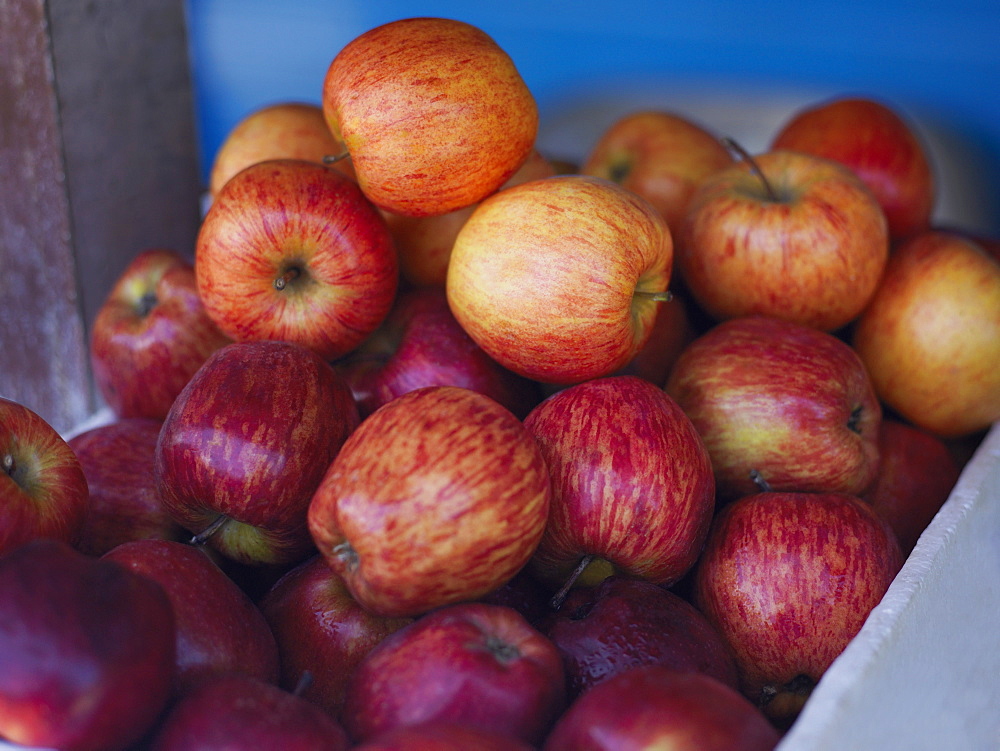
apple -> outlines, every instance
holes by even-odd
[[[162,420],[178,393],[211,353],[231,340],[221,332],[207,312],[198,293],[193,265],[188,258],[171,249],[151,248],[137,254],[120,275],[98,311],[91,330],[90,349],[95,382],[103,399],[118,417],[144,417]]]
[[[644,197],[661,213],[675,236],[679,232],[689,201],[695,190],[707,176],[732,164],[733,158],[722,141],[700,124],[678,113],[658,110],[643,110],[620,116],[600,136],[581,168],[581,173],[611,180]]]
[[[610,181],[589,176],[567,175],[536,180],[503,190],[482,202],[463,226],[454,244],[445,286],[453,314],[474,341],[503,366],[529,378],[548,383],[569,384],[607,375],[625,366],[649,339],[659,305],[667,298],[673,255],[672,238],[663,217],[644,199]]]
[[[363,607],[384,616],[414,616],[454,602],[477,599],[509,580],[527,563],[542,536],[548,516],[551,493],[549,474],[540,450],[517,416],[489,397],[459,386],[431,386],[410,391],[374,411],[348,438],[325,474],[308,507],[308,524],[317,547]]]
[[[715,484],[709,455],[692,422],[660,387],[634,376],[611,376],[573,385],[547,398],[524,419],[524,427],[537,443],[552,477],[553,497],[547,526],[530,564],[532,572],[551,586],[593,585],[613,572],[668,585],[680,579],[694,564],[707,534],[715,503]]]
[[[181,392],[163,423],[154,458],[154,476],[163,506],[184,527],[231,559],[248,564],[291,565],[307,558],[315,549],[306,522],[307,507],[330,462],[360,419],[347,382],[324,359],[302,345],[277,340],[230,343],[212,355]]]
[[[153,471],[156,447],[163,421],[148,418],[122,418],[88,429],[69,438],[67,442],[80,462],[88,486],[89,500],[81,529],[73,546],[89,555],[100,556],[121,543],[141,539],[183,540],[186,532],[163,507],[157,489]]]
[[[864,181],[881,205],[886,217],[890,235],[894,238],[901,238],[929,229],[934,206],[936,186],[928,152],[914,128],[897,109],[883,101],[866,97],[837,97],[812,104],[793,113],[774,136],[771,148],[795,150],[838,161],[848,167]]]
[[[888,523],[896,534],[904,557],[909,555],[921,534],[948,498],[960,475],[960,466],[946,443],[937,436],[894,418],[883,418],[879,433],[879,470],[873,485],[863,496]]]
[[[283,101],[256,108],[239,120],[227,134],[213,157],[208,184],[209,194],[214,197],[229,179],[245,168],[257,163],[277,159],[294,159],[322,163],[341,154],[345,148],[334,136],[327,125],[321,105],[310,102]],[[348,176],[354,177],[350,159],[341,159],[332,163],[335,168]]]
[[[166,705],[171,691],[174,666],[174,620],[170,603],[160,585],[115,563],[87,556],[59,540],[38,538],[0,555],[0,696],[0,738],[26,746],[56,747],[62,751],[123,751],[148,731]]]
[[[393,236],[399,257],[401,276],[413,286],[445,287],[452,246],[459,231],[478,203],[443,214],[428,216],[409,216],[388,212],[384,214]],[[552,163],[533,148],[528,158],[522,165],[499,189],[554,175],[556,171]]]
[[[669,749],[673,751],[768,751],[778,744],[780,734],[757,708],[731,687],[703,674],[678,672],[658,664],[632,668],[605,681],[577,699],[559,720],[542,747],[542,751],[643,751],[649,749]]]
[[[798,493],[764,492],[742,497],[719,510],[695,572],[694,602],[730,646],[739,669],[741,690],[780,726],[794,719],[818,680],[860,629],[872,608],[880,601],[903,562],[895,535],[869,504],[856,497],[841,493]]]
[[[512,608],[481,603],[458,603],[428,613],[384,639],[359,664],[349,684],[342,720],[351,738],[360,743],[399,727],[437,721],[449,721],[488,731],[499,732],[528,743],[539,743],[565,705],[564,671],[556,647]]]
[[[322,556],[316,555],[290,570],[268,590],[259,602],[260,609],[266,619],[277,642],[281,668],[280,686],[293,691],[308,673],[310,679],[298,694],[318,705],[335,717],[339,717],[345,698],[347,684],[356,666],[383,638],[411,622],[412,618],[394,618],[375,615],[362,608],[351,596],[341,577],[333,571]]]
[[[538,384],[504,368],[489,356],[471,339],[452,314],[443,288],[410,288],[400,293],[393,308],[379,329],[355,350],[334,364],[349,383],[363,418],[392,399],[418,387],[442,385],[458,386],[477,391],[491,397],[522,419],[541,398]]]
[[[619,375],[633,375],[644,379],[660,387],[664,385],[681,352],[701,333],[698,317],[699,311],[693,310],[690,298],[673,294],[670,300],[662,303],[658,307],[649,338],[628,364],[615,373]]]
[[[273,339],[296,342],[330,360],[353,349],[380,324],[390,308],[397,290],[398,276],[396,254],[384,218],[349,178],[329,167],[302,160],[272,160],[251,165],[229,180],[216,196],[198,232],[195,263],[197,288],[209,316],[228,336],[237,341]]]
[[[562,656],[567,678],[568,694],[573,699],[614,675],[636,666],[653,664],[662,665],[678,671],[703,673],[736,690],[739,686],[736,665],[727,645],[711,623],[688,601],[652,582],[610,576],[595,587],[576,589],[562,608],[545,623],[542,631],[556,646]]]
[[[172,540],[145,539],[123,543],[104,554],[102,558],[115,562],[158,583],[169,597],[175,616],[176,646],[175,694],[182,695],[208,677],[224,673],[237,673],[276,683],[279,676],[279,658],[277,644],[266,620],[256,605],[210,558],[202,548]]]
[[[280,749],[284,751],[346,751],[351,745],[342,726],[320,708],[298,696],[257,678],[244,675],[223,675],[206,680],[174,704],[153,736],[149,751],[252,751],[258,749]]]
[[[878,432],[882,411],[866,369],[857,353],[841,339],[806,325],[764,316],[749,316],[718,323],[681,352],[665,388],[694,423],[712,458],[718,498],[722,502],[763,489],[863,494],[874,481],[878,468]]]
[[[534,145],[538,127],[537,104],[508,54],[483,30],[459,20],[426,17],[401,19],[373,28],[350,41],[332,60],[322,85],[322,106],[331,130],[346,146],[362,190],[376,205],[395,213],[414,216],[442,214],[474,204],[501,187],[527,159]]]
[[[973,242],[953,232],[931,231],[912,236],[895,249],[874,298],[856,322],[851,341],[870,373],[876,391],[882,401],[910,423],[942,437],[957,437],[979,431],[1000,419],[1000,293],[1000,263]]]
[[[370,740],[352,747],[356,751],[534,751],[535,747],[516,739],[505,733],[485,730],[460,723],[439,721],[410,726],[402,726],[381,734]]]
[[[774,150],[736,163],[707,177],[691,198],[677,241],[677,271],[699,305],[716,320],[755,314],[777,317],[830,332],[854,320],[874,293],[889,255],[889,237],[884,213],[869,189],[849,168],[837,162],[798,152]]]
[[[75,541],[83,525],[89,502],[89,490],[80,461],[60,434],[39,414],[15,401],[0,397],[0,556],[31,539],[52,538],[71,543]]]

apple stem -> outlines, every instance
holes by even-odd
[[[594,554],[588,554],[583,556],[566,581],[550,601],[550,605],[553,610],[558,610],[564,602],[573,586],[577,580],[594,558]]]
[[[291,267],[281,276],[275,279],[273,284],[275,288],[280,291],[284,289],[288,284],[298,278],[301,274],[300,268],[295,267]]]
[[[745,148],[734,139],[727,137],[723,137],[722,141],[727,148],[734,152],[743,160],[748,164],[752,172],[757,175],[763,185],[768,198],[771,202],[780,202],[778,195],[756,161]]]
[[[0,461],[0,466],[6,474],[13,476],[17,468],[16,462],[13,455],[9,453],[5,453]]]
[[[189,540],[189,544],[194,545],[201,545],[207,542],[230,518],[224,514],[220,514],[204,529]]]
[[[749,474],[750,478],[758,487],[763,492],[771,492],[772,488],[762,475],[758,469],[751,469]]]
[[[345,150],[337,155],[323,155],[321,162],[326,165],[331,165],[350,157],[349,151]]]
[[[657,302],[670,302],[673,298],[672,293],[668,290],[661,292],[651,292],[636,290],[634,296]]]

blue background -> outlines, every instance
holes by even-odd
[[[506,3],[296,0],[188,0],[190,39],[203,174],[228,130],[242,117],[263,104],[293,100],[319,102],[323,77],[334,55],[351,39],[377,24],[414,15],[455,17],[483,28],[511,55],[539,104],[542,126],[539,142],[560,157],[578,159],[613,118],[639,106],[659,106],[686,114],[746,139],[748,148],[763,149],[772,132],[794,108],[831,96],[851,93],[880,97],[910,116],[930,142],[938,171],[949,188],[939,207],[940,220],[966,224],[970,228],[1000,235],[1000,3],[995,0],[957,0],[947,3],[924,0],[727,2],[723,0],[654,3],[635,0]]]

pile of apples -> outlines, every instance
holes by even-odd
[[[484,31],[455,20],[413,17],[371,29],[335,55],[322,86],[322,106],[285,102],[254,112],[232,131],[213,163],[209,203],[192,257],[172,249],[143,249],[122,275],[93,324],[93,371],[114,420],[65,439],[28,407],[0,398],[0,739],[72,751],[135,749],[506,749],[773,749],[831,663],[860,628],[956,481],[969,448],[1000,415],[1000,259],[995,241],[931,224],[935,187],[927,152],[901,115],[876,99],[846,98],[816,103],[777,128],[771,149],[755,156],[674,111],[628,113],[606,131],[583,165],[560,164],[535,150],[538,109],[512,61]]]

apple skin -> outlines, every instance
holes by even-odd
[[[875,296],[854,326],[851,343],[864,361],[880,399],[908,422],[944,438],[958,437],[984,429],[1000,418],[1000,293],[1000,263],[973,242],[953,232],[927,231],[904,241],[894,251]]]
[[[723,507],[717,514],[703,554],[695,571],[694,602],[730,646],[739,668],[741,691],[779,725],[794,718],[814,685],[860,629],[872,608],[877,605],[902,565],[902,556],[894,533],[869,504],[854,496],[838,493],[792,493],[766,492],[743,497]]]
[[[895,108],[882,101],[864,97],[839,97],[812,104],[794,113],[781,127],[772,141],[772,149],[790,149],[838,161],[848,167],[864,181],[881,205],[886,216],[892,238],[902,238],[929,229],[935,198],[936,187],[928,152],[913,128]]]
[[[232,343],[214,353],[180,394],[164,421],[155,454],[154,474],[161,501],[176,521],[193,533],[200,534],[220,517],[228,518],[207,543],[230,558],[245,564],[291,565],[300,562],[315,551],[305,518],[310,500],[331,461],[360,420],[349,386],[333,367],[312,351],[291,342],[258,341]]]
[[[320,708],[305,700],[274,685],[246,675],[225,675],[206,680],[173,705],[152,739],[149,751],[232,751],[242,749],[280,749],[284,751],[346,751],[351,745],[342,726]]]
[[[831,332],[854,320],[874,293],[889,255],[889,237],[884,212],[866,185],[843,164],[807,154],[777,149],[753,158],[777,194],[777,201],[769,198],[761,179],[745,160],[709,175],[691,198],[678,238],[676,263],[679,275],[699,305],[716,320],[756,314],[777,317]]]
[[[353,181],[331,168],[302,160],[272,160],[251,165],[229,180],[215,198],[202,223],[197,240],[195,266],[197,288],[209,317],[231,338],[238,341],[272,339],[298,342],[330,360],[352,350],[381,323],[390,308],[398,286],[398,262],[386,221]]]
[[[529,743],[539,743],[565,705],[564,675],[559,653],[551,642],[511,608],[480,603],[458,603],[430,612],[381,641],[358,666],[349,684],[342,722],[355,742],[363,742],[398,727],[436,721],[450,721],[493,732],[500,732]]]
[[[709,455],[692,422],[662,389],[636,376],[610,376],[571,386],[547,398],[524,419],[525,428],[538,444],[552,477],[553,499],[545,532],[531,561],[531,571],[550,586],[564,585],[585,556],[595,556],[576,583],[595,584],[612,571],[666,585],[679,580],[694,564],[704,542],[715,506],[715,483]]]
[[[275,103],[255,109],[241,119],[227,134],[214,156],[209,176],[208,193],[214,197],[228,180],[243,169],[259,162],[277,159],[293,159],[324,163],[324,158],[339,156],[345,149],[329,130],[321,107],[313,102],[290,102]],[[353,179],[353,168],[349,159],[341,159],[333,163],[333,167]]]
[[[268,624],[258,607],[209,557],[202,548],[175,541],[146,539],[123,543],[104,554],[103,558],[117,563],[160,584],[170,600],[175,615],[176,651],[175,695],[183,695],[208,677],[224,673],[249,675],[274,684],[279,678],[279,658],[277,644]]]
[[[400,727],[382,734],[366,742],[353,746],[354,751],[535,751],[535,747],[501,732],[488,731],[458,723],[437,721],[424,723],[419,725]]]
[[[711,455],[720,503],[761,490],[761,484],[752,478],[755,471],[771,490],[862,493],[872,484],[878,470],[878,430],[883,413],[865,367],[855,351],[840,338],[807,326],[760,315],[721,322],[690,344],[679,357],[665,388],[692,420]]]
[[[894,418],[885,418],[882,422],[879,435],[880,458],[879,471],[874,484],[863,497],[889,524],[896,534],[904,557],[909,556],[921,534],[948,498],[960,476],[960,465],[946,443],[935,435]]]
[[[769,751],[779,743],[780,735],[763,714],[737,691],[704,674],[675,671],[661,665],[637,666],[611,678],[579,697],[561,717],[542,747],[542,751],[644,751],[648,749],[669,749],[673,751]]]
[[[611,180],[644,197],[661,213],[675,237],[679,232],[690,198],[703,180],[711,174],[732,164],[732,156],[721,140],[699,124],[679,114],[666,111],[646,110],[627,114],[617,119],[602,133],[581,168],[581,173]]]
[[[625,366],[649,339],[659,305],[669,283],[673,259],[672,237],[662,217],[646,200],[608,180],[580,175],[560,175],[510,187],[484,200],[464,224],[454,244],[446,284],[449,305],[460,324],[491,357],[512,371],[545,383],[569,384],[607,375]]]
[[[162,420],[179,392],[210,354],[231,340],[219,330],[206,311],[198,292],[193,264],[188,258],[171,249],[151,248],[138,253],[122,272],[98,311],[91,330],[90,349],[95,382],[103,399],[118,417],[144,417]]]
[[[174,619],[170,603],[160,585],[117,564],[90,557],[55,539],[30,541],[0,557],[0,722],[0,738],[27,746],[52,747],[67,751],[125,751],[153,725],[171,695],[174,664]]]
[[[0,397],[0,555],[36,538],[53,538],[72,544],[77,538],[83,526],[89,502],[89,491],[81,464],[71,448],[58,432],[40,415],[18,402]]]
[[[442,214],[474,204],[501,187],[525,161],[533,148],[538,126],[537,104],[510,57],[483,30],[464,22],[443,18],[405,18],[373,28],[350,41],[331,62],[322,85],[322,107],[332,132],[346,144],[361,188],[376,205],[398,214],[417,216]]]
[[[476,599],[511,579],[530,559],[545,529],[551,497],[550,479],[542,454],[520,420],[491,398],[458,386],[418,388],[393,400],[370,415],[345,442],[313,496],[308,512],[309,528],[320,552],[346,583],[352,594],[364,608],[384,616],[414,616],[454,602]]]
[[[351,596],[341,577],[333,571],[322,556],[317,555],[290,570],[276,582],[260,601],[260,608],[277,642],[281,667],[280,685],[291,692],[297,688],[305,672],[310,674],[310,682],[297,694],[325,709],[331,716],[339,717],[345,699],[347,684],[356,666],[382,639],[411,622],[413,618],[394,618],[378,616],[365,610]]]
[[[89,555],[98,556],[123,543],[140,539],[182,540],[189,536],[164,508],[159,497],[154,476],[155,451],[163,421],[148,418],[123,418],[92,428],[69,438],[67,442],[80,462],[88,484],[89,501],[81,529],[73,546]]]
[[[452,314],[443,288],[410,288],[400,293],[393,309],[378,330],[350,354],[335,363],[335,367],[349,382],[363,418],[393,398],[419,387],[445,385],[464,387],[490,396],[522,419],[542,398],[537,383],[505,369],[489,356],[471,339]]]
[[[560,609],[544,625],[542,631],[560,650],[567,678],[568,694],[573,699],[614,675],[639,665],[658,664],[678,671],[703,673],[738,691],[739,686],[736,665],[727,645],[716,630],[694,606],[679,596],[651,582],[610,577],[595,587],[575,590]]]

